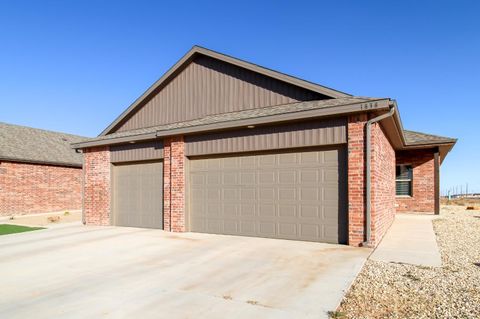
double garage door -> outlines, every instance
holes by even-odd
[[[302,240],[335,243],[346,243],[347,235],[345,157],[344,148],[334,148],[270,153],[245,153],[240,155],[217,157],[199,157],[190,159],[187,180],[187,230],[198,232]],[[118,165],[113,166],[113,177],[112,221],[113,225],[154,228],[163,228],[163,162],[150,162]]]
[[[346,243],[347,237],[345,170],[341,163],[346,163],[343,148],[276,153],[267,153],[191,159],[189,163],[189,194],[190,230],[197,232],[302,240],[335,243]]]

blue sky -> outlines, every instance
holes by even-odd
[[[459,138],[458,143],[442,165],[442,189],[468,183],[471,190],[480,191],[480,171],[476,165],[480,156],[479,130],[480,52],[480,2],[475,1],[190,1],[23,1],[0,1],[0,121],[95,137],[188,50],[196,44],[356,95],[397,98],[405,128]]]

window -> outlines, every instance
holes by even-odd
[[[396,195],[399,196],[412,196],[412,188],[413,170],[411,165],[397,165],[396,168]]]

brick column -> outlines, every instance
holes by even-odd
[[[164,229],[175,232],[183,232],[186,230],[185,219],[185,162],[184,143],[183,136],[167,138],[164,141]]]
[[[108,147],[101,147],[97,148],[89,148],[84,150],[84,159],[83,206],[83,210],[85,221],[87,225],[110,225],[110,204],[111,194],[110,171],[110,152]]]
[[[367,115],[364,114],[350,116],[348,119],[348,203],[348,228],[349,236],[348,243],[352,246],[360,246],[364,240],[365,218],[365,125],[367,121]]]

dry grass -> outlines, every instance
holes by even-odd
[[[442,267],[419,267],[413,265],[368,261],[336,313],[343,315],[336,318],[416,318],[480,318],[480,211],[467,210],[461,206],[443,206],[440,217],[434,221],[434,228],[442,257]]]
[[[447,198],[441,198],[441,204],[443,205],[447,205],[466,206],[475,206],[480,207],[480,198],[461,198],[448,200]]]

